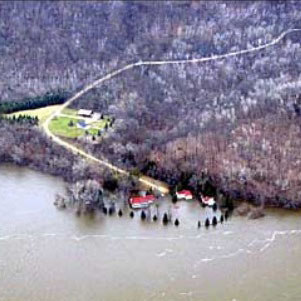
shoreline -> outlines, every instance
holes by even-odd
[[[0,161],[0,168],[4,166],[11,166],[15,168],[27,169],[31,171],[40,173],[44,175],[54,177],[59,179],[63,181],[64,185],[72,184],[74,182],[70,181],[67,181],[64,177],[63,175],[57,174],[42,170],[35,166],[30,164],[28,165],[11,161],[12,160],[7,160],[5,161]],[[264,212],[266,210],[271,211],[278,210],[283,210],[284,212],[291,213],[296,213],[301,212],[300,208],[288,208],[280,206],[272,205],[268,203],[267,203],[264,208]],[[250,206],[255,206],[255,208],[259,208],[259,206],[254,205],[252,202],[243,200],[239,201],[237,200],[233,201],[234,205],[234,209],[239,207],[241,204],[246,203],[252,205]],[[116,196],[117,196],[118,192],[116,194],[112,193]],[[84,178],[83,181],[85,181]],[[170,195],[167,196],[170,197]],[[177,201],[180,202],[182,201]]]

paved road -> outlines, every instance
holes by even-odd
[[[109,73],[106,75],[96,80],[82,89],[69,99],[52,114],[47,119],[43,124],[43,128],[45,132],[53,141],[75,153],[81,155],[81,156],[97,163],[121,174],[129,176],[129,172],[119,168],[104,160],[100,160],[92,155],[87,153],[71,144],[54,135],[49,129],[49,123],[54,117],[60,115],[63,109],[69,106],[70,104],[90,90],[108,80],[128,70],[142,66],[150,66],[174,64],[190,64],[199,63],[223,59],[234,56],[236,56],[259,51],[270,47],[277,44],[288,34],[294,32],[301,31],[301,29],[289,29],[281,34],[270,42],[268,43],[251,48],[220,55],[214,55],[209,57],[197,58],[182,60],[173,60],[151,61],[140,61],[135,63],[129,64],[124,67]],[[156,189],[165,194],[169,192],[168,186],[164,183],[150,178],[142,176],[139,181],[150,187]]]

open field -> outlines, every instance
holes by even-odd
[[[72,109],[67,107],[68,108],[64,108],[61,113],[66,115],[77,116],[77,111],[76,109]]]
[[[92,121],[91,118],[88,118],[77,116],[77,110],[69,108],[64,108],[62,112],[61,116],[55,117],[50,124],[50,129],[53,133],[62,137],[69,138],[76,138],[85,135],[86,132],[91,135],[97,135],[99,130],[103,130],[106,124],[110,122],[111,119],[107,116],[100,120]],[[44,121],[54,112],[58,110],[61,105],[53,105],[42,108],[30,110],[26,110],[13,113],[6,115],[10,117],[14,116],[17,117],[21,115],[26,115],[39,118],[39,124],[43,124]],[[90,127],[86,129],[78,128],[76,124],[80,121],[85,121]],[[70,126],[70,121],[73,121],[73,126]]]
[[[32,117],[36,117],[36,115],[39,119],[39,124],[42,124],[52,113],[58,109],[61,105],[51,105],[53,106],[49,106],[42,108],[30,110],[26,110],[13,113],[6,115],[10,117],[14,116],[17,117],[20,115],[28,115]]]
[[[64,115],[65,116],[58,116],[51,120],[49,127],[50,131],[54,134],[62,137],[69,138],[76,138],[84,135],[87,133],[91,135],[97,135],[99,130],[102,130],[105,126],[107,121],[103,120],[92,122],[89,125],[90,127],[86,129],[78,128],[76,124],[80,121],[84,121],[84,119],[75,118]]]
[[[68,138],[75,138],[80,136],[84,134],[86,132],[82,129],[78,128],[77,127],[76,125],[78,120],[74,119],[75,118],[61,117],[55,117],[51,122],[49,126],[51,132],[52,132],[57,135]],[[73,122],[73,126],[68,126],[71,121]]]
[[[110,122],[110,118],[108,117],[104,117],[104,119],[96,121],[92,123],[94,128],[99,129],[103,129],[105,127],[106,123],[109,123]]]

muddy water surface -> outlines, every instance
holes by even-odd
[[[199,205],[195,203],[180,202],[173,210],[174,216],[178,216],[181,222],[180,227],[170,226],[164,227],[161,223],[141,222],[137,214],[133,220],[126,215],[121,218],[98,216],[91,218],[75,217],[71,211],[57,211],[53,204],[55,193],[64,191],[64,184],[61,180],[22,168],[18,168],[11,165],[0,165],[0,300],[44,301],[97,300],[260,300],[301,300],[301,266],[300,262],[301,250],[301,214],[271,209],[263,220],[249,221],[244,218],[233,217],[228,222],[208,230],[202,228],[197,230],[197,220],[211,213],[200,209]]]

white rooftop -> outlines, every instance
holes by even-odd
[[[77,114],[80,115],[92,115],[93,111],[92,110],[80,109]]]

